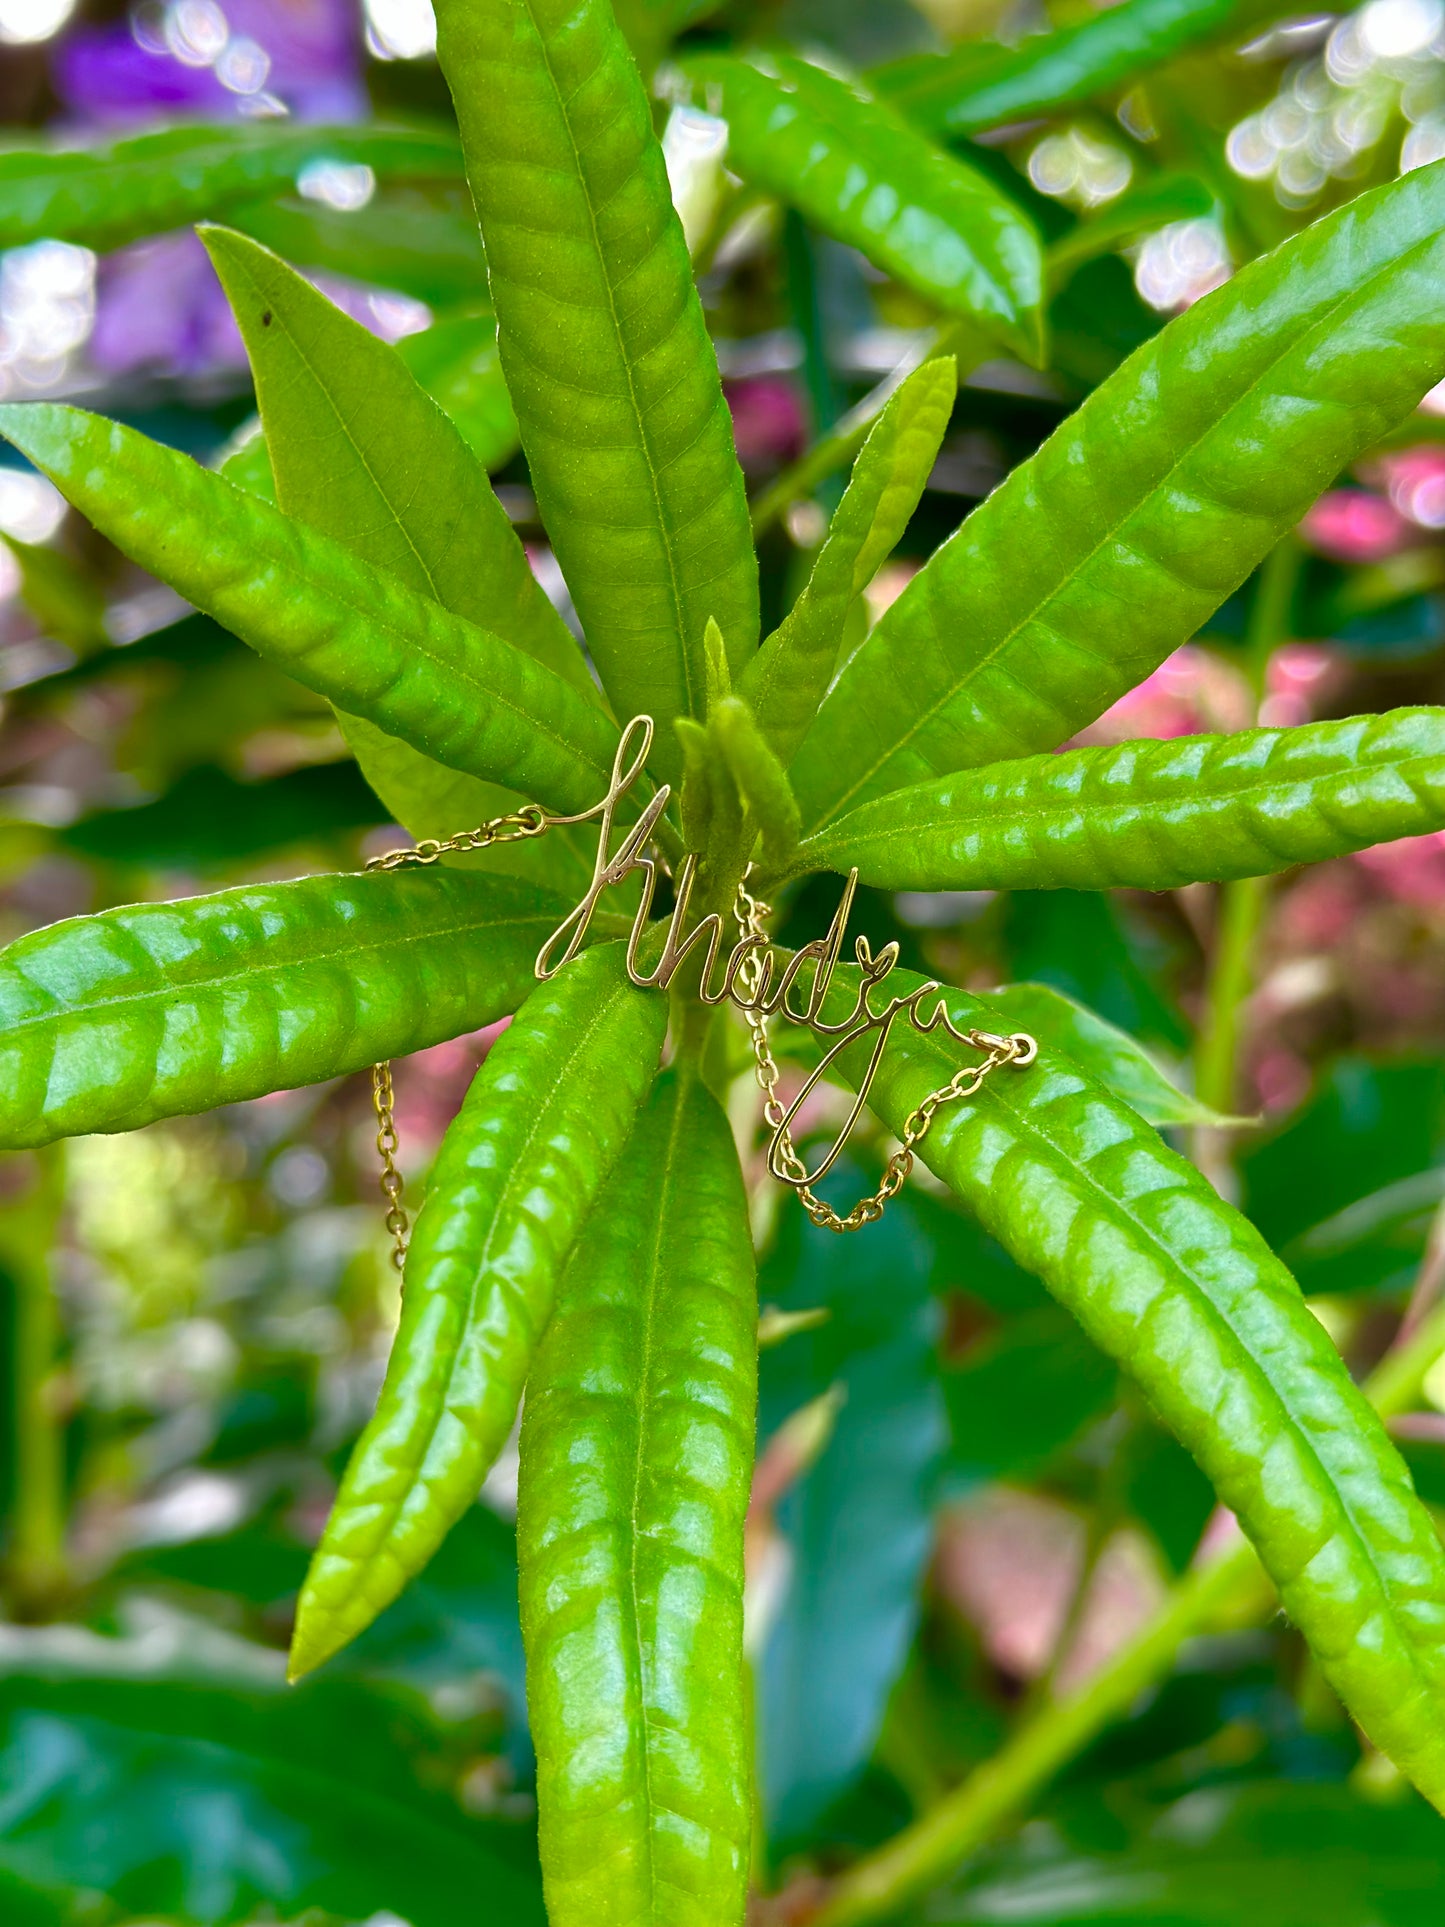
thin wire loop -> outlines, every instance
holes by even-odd
[[[968,1040],[986,1053],[981,1064],[961,1068],[949,1082],[929,1094],[906,1120],[900,1147],[887,1161],[878,1188],[842,1216],[810,1188],[806,1164],[798,1153],[787,1124],[787,1108],[776,1093],[781,1071],[771,1047],[767,1015],[750,1005],[743,1011],[749,1030],[765,1120],[774,1133],[773,1169],[793,1188],[813,1224],[840,1234],[853,1232],[879,1220],[912,1171],[916,1147],[926,1135],[939,1109],[949,1102],[975,1094],[993,1071],[1008,1064],[1021,1068],[1033,1062],[1039,1049],[1036,1040],[1022,1032],[1005,1038],[978,1030],[967,1032]],[[751,999],[761,984],[764,967],[764,922],[772,907],[754,897],[746,887],[751,865],[738,885],[733,911],[742,939],[755,939],[738,973],[739,984]]]

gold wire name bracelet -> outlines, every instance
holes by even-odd
[[[533,967],[540,982],[555,976],[582,948],[601,896],[637,873],[643,881],[626,949],[626,973],[637,987],[666,990],[684,964],[698,953],[700,1001],[737,1008],[749,1026],[766,1121],[773,1131],[766,1163],[771,1176],[795,1190],[814,1223],[837,1232],[852,1231],[877,1220],[912,1168],[913,1154],[941,1105],[974,1094],[995,1068],[1031,1065],[1037,1055],[1037,1040],[1023,1032],[1005,1036],[957,1027],[948,1014],[943,986],[932,980],[875,1008],[872,999],[898,963],[898,944],[891,941],[875,956],[866,937],[857,937],[853,948],[861,976],[851,1009],[836,1022],[822,1014],[841,956],[857,885],[857,870],[850,871],[828,934],[793,951],[775,977],[775,954],[764,923],[772,908],[750,895],[746,870],[732,906],[738,934],[717,977],[724,940],[723,918],[710,911],[688,926],[699,858],[685,852],[674,880],[674,899],[657,962],[644,970],[639,954],[650,925],[660,860],[652,851],[655,831],[672,793],[668,784],[657,787],[613,849],[617,811],[642,776],[655,731],[651,717],[637,716],[622,731],[607,792],[595,806],[569,816],[551,813],[534,804],[444,840],[429,839],[372,859],[367,871],[431,865],[445,855],[538,836],[554,828],[598,821],[599,831],[592,880],[578,904],[542,944]],[[906,1122],[900,1147],[889,1160],[878,1189],[843,1217],[811,1190],[839,1158],[866,1104],[893,1028],[903,1017],[922,1036],[939,1029],[985,1056],[926,1097]],[[799,1112],[842,1053],[869,1037],[873,1043],[848,1117],[812,1171],[798,1153],[791,1133]],[[405,1262],[407,1219],[402,1205],[390,1065],[373,1068],[373,1100],[394,1264]],[[771,1049],[768,1019],[779,1014],[828,1044],[788,1106],[777,1094],[780,1071]],[[789,1001],[809,964],[813,969],[802,1004]]]

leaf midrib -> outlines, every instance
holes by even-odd
[[[1062,1163],[1095,1200],[1099,1215],[1123,1221],[1183,1285],[1208,1320],[1221,1327],[1239,1358],[1244,1375],[1264,1385],[1287,1429],[1293,1433],[1316,1469],[1376,1586],[1382,1608],[1422,1694],[1428,1698],[1432,1689],[1421,1651],[1409,1635],[1393,1589],[1379,1569],[1368,1540],[1357,1521],[1351,1499],[1319,1451],[1317,1444],[1264,1364],[1257,1359],[1224,1310],[1158,1234],[1138,1217],[1128,1203],[1103,1192],[1093,1175],[1001,1090],[995,1090],[994,1097],[1004,1105],[1019,1135],[1032,1140],[1046,1155],[1043,1161]],[[945,1067],[949,1060],[936,1044],[920,1038],[920,1055],[929,1054]],[[985,1013],[990,1007],[985,999],[974,1000]]]
[[[1438,229],[1387,261],[1364,281],[1349,288],[1306,329],[1291,337],[1238,394],[1229,407],[1184,444],[1168,467],[1106,529],[1070,572],[1006,631],[965,674],[915,716],[905,731],[857,777],[822,819],[821,828],[835,822],[853,796],[912,743],[919,733],[994,664],[1019,635],[1068,593],[1101,552],[1164,489],[1188,459],[1253,397],[1257,389],[1294,353],[1336,322],[1339,315],[1354,306],[1363,306],[1381,281],[1440,241]],[[1112,384],[1107,382],[1084,404],[1098,417],[1106,405],[1099,401]]]
[[[636,388],[631,358],[621,330],[609,260],[602,246],[590,180],[584,168],[572,122],[569,97],[564,96],[550,57],[548,39],[537,17],[534,0],[522,0],[535,31],[540,54],[573,157],[577,181],[582,188],[590,233],[606,296],[608,318],[627,387],[628,397],[652,497],[667,568],[667,590],[671,601],[685,701],[685,714],[695,714],[693,667],[688,646],[683,591],[678,576],[673,536],[663,502],[659,469]]]
[[[637,1657],[641,1723],[641,1771],[650,1920],[656,1913],[658,1878],[653,1841],[655,1813],[658,1809],[652,1782],[651,1729],[647,1672],[642,1649],[637,1549],[642,1528],[641,1504],[648,1439],[648,1420],[657,1405],[653,1384],[654,1329],[663,1241],[668,1228],[669,1199],[676,1183],[677,1154],[688,1097],[688,1087],[681,1076],[674,1088],[674,1108],[658,1183],[651,1256],[647,1274],[646,1303],[638,1393],[637,1445],[629,1513],[628,1582],[632,1638]]]
[[[837,820],[826,837],[819,837],[816,852],[801,844],[800,851],[806,854],[841,854],[901,838],[913,838],[939,830],[946,834],[965,834],[1004,829],[1016,823],[1067,815],[1086,816],[1100,828],[1113,817],[1155,807],[1205,809],[1222,803],[1249,802],[1267,793],[1401,773],[1423,765],[1445,769],[1445,745],[1438,750],[1303,775],[1275,775],[1202,795],[1197,793],[1206,777],[1178,778],[1181,794],[1174,796],[1149,795],[1130,800],[1093,803],[1084,798],[995,806],[990,798],[981,799],[974,813],[965,819],[883,826],[845,837],[847,818]],[[905,791],[881,800],[895,809],[904,807]],[[947,810],[949,801],[940,797],[937,807]],[[1232,739],[1221,736],[1215,740],[1226,743]]]
[[[9,1022],[0,1021],[0,1043],[39,1026],[77,1020],[160,999],[197,995],[231,986],[242,980],[252,984],[270,982],[284,973],[337,963],[363,955],[421,944],[429,946],[452,938],[487,931],[551,926],[550,916],[534,914],[491,920],[481,919],[368,942],[351,939],[341,947],[258,967],[246,963],[225,974],[160,985],[147,989],[65,1006]],[[258,938],[257,949],[267,940]]]

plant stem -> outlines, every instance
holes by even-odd
[[[939,327],[916,355],[906,359],[862,400],[838,419],[835,427],[765,489],[754,504],[751,513],[754,536],[759,536],[779,520],[793,502],[813,495],[822,481],[846,465],[861,447],[888,401],[910,374],[927,360],[956,353],[960,363],[960,378],[987,357],[987,349],[969,322],[958,322]]]
[[[59,1320],[48,1259],[59,1195],[59,1169],[54,1152],[37,1155],[38,1181],[24,1202],[10,1206],[10,1231],[4,1255],[14,1292],[14,1478],[7,1577],[16,1609],[23,1617],[46,1610],[64,1585],[65,1479],[63,1430],[54,1407],[54,1382],[60,1339]]]
[[[1204,1010],[1196,1053],[1196,1091],[1202,1102],[1227,1115],[1236,1109],[1239,1059],[1244,1010],[1251,986],[1255,946],[1268,895],[1268,878],[1257,877],[1236,880],[1221,886],[1217,909],[1216,932],[1206,990]]]
[[[1209,1563],[1193,1570],[1176,1585],[1136,1641],[1097,1671],[1071,1697],[1055,1701],[1019,1727],[998,1754],[887,1845],[858,1862],[836,1885],[811,1927],[854,1927],[888,1917],[913,1896],[944,1877],[1005,1822],[1015,1817],[1065,1764],[1082,1751],[1144,1692],[1167,1674],[1182,1644],[1215,1618],[1247,1601],[1263,1578],[1252,1546],[1243,1541]],[[1445,1349],[1445,1305],[1439,1305],[1412,1336],[1387,1356],[1362,1388],[1384,1418],[1396,1415],[1414,1402],[1425,1374]]]

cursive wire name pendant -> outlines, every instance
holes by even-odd
[[[577,954],[602,895],[637,873],[643,881],[626,950],[626,973],[638,987],[667,989],[684,965],[696,955],[699,999],[706,1005],[732,1004],[749,1022],[772,1133],[767,1162],[771,1176],[797,1190],[815,1221],[838,1231],[876,1220],[911,1168],[913,1151],[941,1103],[972,1093],[998,1064],[1024,1067],[1038,1054],[1035,1039],[1021,1032],[1007,1037],[954,1025],[942,986],[932,979],[905,995],[876,998],[898,961],[898,944],[890,941],[876,956],[864,935],[854,941],[859,980],[850,1009],[834,1020],[823,1014],[842,952],[857,885],[857,871],[851,869],[827,935],[802,946],[777,971],[773,949],[761,922],[767,908],[747,894],[745,877],[734,912],[740,934],[723,961],[724,924],[716,911],[689,921],[699,858],[686,852],[674,881],[674,902],[656,963],[644,969],[639,952],[649,931],[659,864],[650,849],[657,823],[670,799],[670,786],[660,785],[613,849],[617,809],[641,777],[653,736],[653,720],[639,715],[622,732],[607,794],[591,809],[561,822],[600,821],[592,882],[577,905],[543,944],[535,963],[536,977],[546,981]],[[840,1156],[865,1106],[894,1027],[904,1018],[922,1036],[941,1029],[957,1042],[986,1052],[985,1061],[960,1073],[913,1113],[880,1192],[842,1219],[811,1192]],[[845,1051],[872,1039],[848,1117],[811,1171],[795,1150],[791,1128],[809,1098]],[[824,1052],[786,1108],[776,1096],[777,1068],[767,1044],[767,1020],[777,1014],[828,1042]]]
[[[954,1025],[942,986],[932,979],[903,996],[880,994],[898,960],[898,944],[890,941],[876,956],[864,935],[853,941],[860,979],[850,1007],[832,1020],[823,1014],[842,954],[857,886],[857,870],[850,871],[828,933],[778,962],[763,922],[771,908],[750,895],[745,872],[732,909],[739,936],[725,954],[724,919],[715,911],[691,918],[699,857],[686,852],[673,880],[674,900],[655,962],[644,967],[642,949],[659,935],[651,920],[660,863],[652,848],[658,823],[671,797],[670,785],[659,785],[619,836],[617,812],[642,777],[655,730],[651,717],[637,716],[622,731],[607,792],[592,808],[570,815],[553,814],[531,804],[481,827],[374,858],[366,868],[385,870],[436,863],[442,855],[540,835],[553,828],[596,821],[599,827],[592,879],[581,899],[543,943],[535,961],[535,977],[546,982],[582,949],[601,897],[636,874],[642,885],[625,952],[626,973],[637,987],[667,990],[688,961],[697,962],[697,995],[706,1006],[732,1005],[749,1026],[770,1140],[767,1165],[771,1176],[795,1190],[814,1223],[841,1233],[877,1220],[912,1168],[914,1151],[942,1104],[973,1094],[999,1066],[1023,1067],[1035,1061],[1038,1043],[1025,1032],[1004,1036]],[[864,1110],[894,1028],[903,1019],[921,1036],[938,1030],[985,1055],[925,1098],[905,1123],[900,1147],[889,1160],[877,1190],[842,1217],[811,1189],[835,1165]],[[844,1052],[871,1041],[848,1116],[812,1170],[800,1155],[791,1132],[801,1110]],[[771,1050],[769,1022],[775,1015],[807,1029],[827,1046],[789,1104],[778,1097],[779,1067]],[[395,1263],[404,1262],[407,1223],[400,1205],[388,1066],[376,1066],[373,1085]]]

